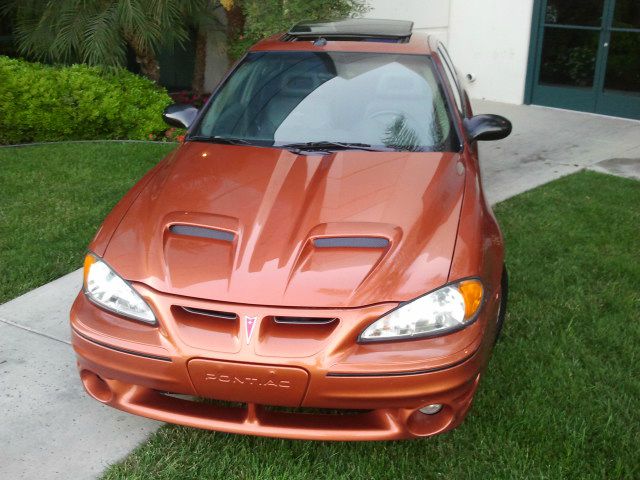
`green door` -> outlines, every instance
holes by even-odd
[[[640,119],[640,0],[537,0],[534,7],[531,52],[528,76],[528,99],[530,103]]]

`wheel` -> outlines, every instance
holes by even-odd
[[[500,302],[499,309],[497,317],[497,324],[495,341],[497,342],[501,334],[503,328],[504,322],[506,316],[508,299],[508,273],[505,265],[503,265],[503,269],[501,281],[501,287]]]

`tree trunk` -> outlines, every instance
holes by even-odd
[[[242,9],[238,4],[237,1],[230,10],[226,12],[228,23],[227,22],[228,36],[231,38],[235,38],[243,34],[245,23],[245,15]]]
[[[228,45],[231,45],[232,42],[242,36],[244,32],[246,18],[243,9],[237,4],[240,2],[235,2],[231,10],[227,11],[225,10],[227,18],[227,35]],[[232,63],[232,59],[229,57],[229,63]]]
[[[156,57],[155,52],[151,49],[141,47],[134,41],[132,36],[124,34],[129,45],[133,50],[136,58],[136,62],[140,65],[140,70],[142,74],[154,82],[158,84],[160,79],[160,67]]]
[[[196,36],[195,53],[195,62],[192,83],[192,90],[195,94],[200,95],[203,93],[206,64],[207,50],[207,35],[201,26],[197,32]]]

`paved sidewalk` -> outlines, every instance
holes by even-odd
[[[0,456],[0,479],[82,479],[97,477],[108,464],[118,461],[156,429],[159,423],[123,413],[100,404],[86,396],[79,382],[69,341],[68,310],[81,285],[81,274],[79,270],[0,306]],[[496,113],[505,115],[514,122],[513,135],[504,141],[481,144],[481,167],[488,198],[494,203],[585,167],[640,178],[640,122],[604,117],[540,107],[517,106],[486,102],[475,102],[476,113]]]
[[[95,401],[85,394],[78,378],[73,351],[70,345],[68,314],[71,304],[81,285],[81,269],[0,306],[0,446],[0,479],[83,479],[97,477],[107,466],[123,457],[157,428],[159,422],[133,416],[105,406]]]
[[[492,142],[480,142],[480,162],[485,190],[488,198],[493,204],[535,187],[584,168],[633,178],[640,179],[640,121],[629,120],[544,107],[515,105],[484,101],[475,101],[473,113],[494,113],[503,115],[513,122],[513,132],[506,140]]]

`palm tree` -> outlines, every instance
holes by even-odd
[[[100,65],[124,66],[127,58],[127,47],[131,48],[142,73],[153,81],[159,81],[159,66],[156,56],[157,49],[183,43],[189,38],[192,28],[204,24],[209,19],[213,19],[213,11],[220,3],[215,0],[8,0],[2,10],[15,17],[15,33],[20,53],[41,60],[70,63],[77,62]],[[201,31],[198,37],[202,43]]]
[[[192,29],[195,33],[195,60],[191,88],[193,93],[199,95],[203,93],[207,55],[207,38],[209,33],[216,29],[220,29],[225,28],[221,13],[223,12],[222,5],[223,0],[209,0],[209,5],[206,9],[206,15],[203,15],[199,9],[195,9],[190,16],[189,21]],[[228,19],[228,13],[224,16]]]

